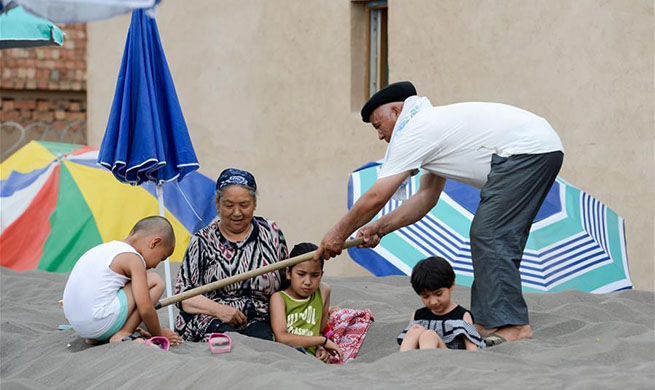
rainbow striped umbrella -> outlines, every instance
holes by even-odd
[[[588,292],[601,293],[632,288],[627,262],[624,220],[596,199],[558,177],[533,223],[520,268],[523,290],[535,292],[556,291],[575,289]],[[480,191],[474,187],[448,180],[438,203],[424,218],[412,225],[405,227],[385,236],[377,247],[372,249],[349,249],[350,257],[377,276],[410,274],[413,267],[420,259],[430,256],[440,256],[448,260],[456,271],[458,284],[470,286],[473,280],[469,234],[470,226],[480,198]],[[380,164],[376,162],[365,165],[350,175],[348,194],[348,209],[376,181]],[[407,196],[411,196],[419,186],[419,175],[413,176],[405,189]],[[388,214],[402,203],[391,199],[375,218]]]
[[[17,270],[39,269],[54,272],[69,272],[78,258],[88,249],[100,243],[125,238],[137,220],[150,215],[159,215],[159,208],[153,182],[135,186],[117,182],[111,172],[97,165],[98,150],[87,146],[60,143],[32,141],[0,164],[0,265]],[[213,204],[214,182],[196,171],[187,175],[181,182],[165,183],[166,217],[171,221],[177,238],[176,250],[171,257],[172,261],[181,261],[192,234],[217,216]]]

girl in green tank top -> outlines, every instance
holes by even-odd
[[[296,347],[301,347],[308,353],[313,355],[325,362],[329,362],[329,355],[338,354],[342,359],[342,352],[337,344],[320,332],[327,327],[330,292],[329,286],[321,281],[323,273],[323,260],[310,260],[288,268],[286,272],[288,283],[283,290],[276,293],[271,297],[270,304],[271,325],[276,341]],[[318,249],[314,244],[304,243],[295,246],[289,256],[293,257]]]

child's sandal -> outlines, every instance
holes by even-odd
[[[150,338],[145,341],[145,345],[148,345],[166,351],[168,351],[170,347],[170,343],[168,339],[166,337],[160,336],[155,336]]]
[[[211,333],[208,340],[209,348],[212,353],[216,354],[227,353],[231,351],[231,339],[228,334],[222,333]]]

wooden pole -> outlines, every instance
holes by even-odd
[[[159,301],[155,307],[157,310],[167,306],[190,298],[211,291],[264,274],[286,268],[312,259],[316,251],[312,251],[301,255],[268,265],[211,283],[168,297]],[[359,245],[363,243],[363,238],[357,238],[346,242],[343,249],[347,249]]]

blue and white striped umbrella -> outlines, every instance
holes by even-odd
[[[624,220],[613,211],[596,199],[558,177],[533,223],[520,267],[523,290],[540,292],[573,289],[589,292],[600,293],[632,288],[627,262]],[[446,258],[452,265],[457,275],[456,283],[470,286],[473,280],[469,232],[472,219],[479,203],[480,190],[464,184],[448,180],[438,203],[425,217],[416,223],[385,236],[378,247],[371,249],[349,249],[350,257],[377,276],[398,275],[409,275],[413,267],[420,259],[430,256],[440,256]],[[370,163],[354,171],[350,176],[348,192],[348,208],[352,207],[354,203],[376,181],[380,163]],[[411,196],[419,186],[420,173],[412,178],[405,190],[407,196]],[[400,205],[400,201],[390,200],[375,218],[385,215]]]

